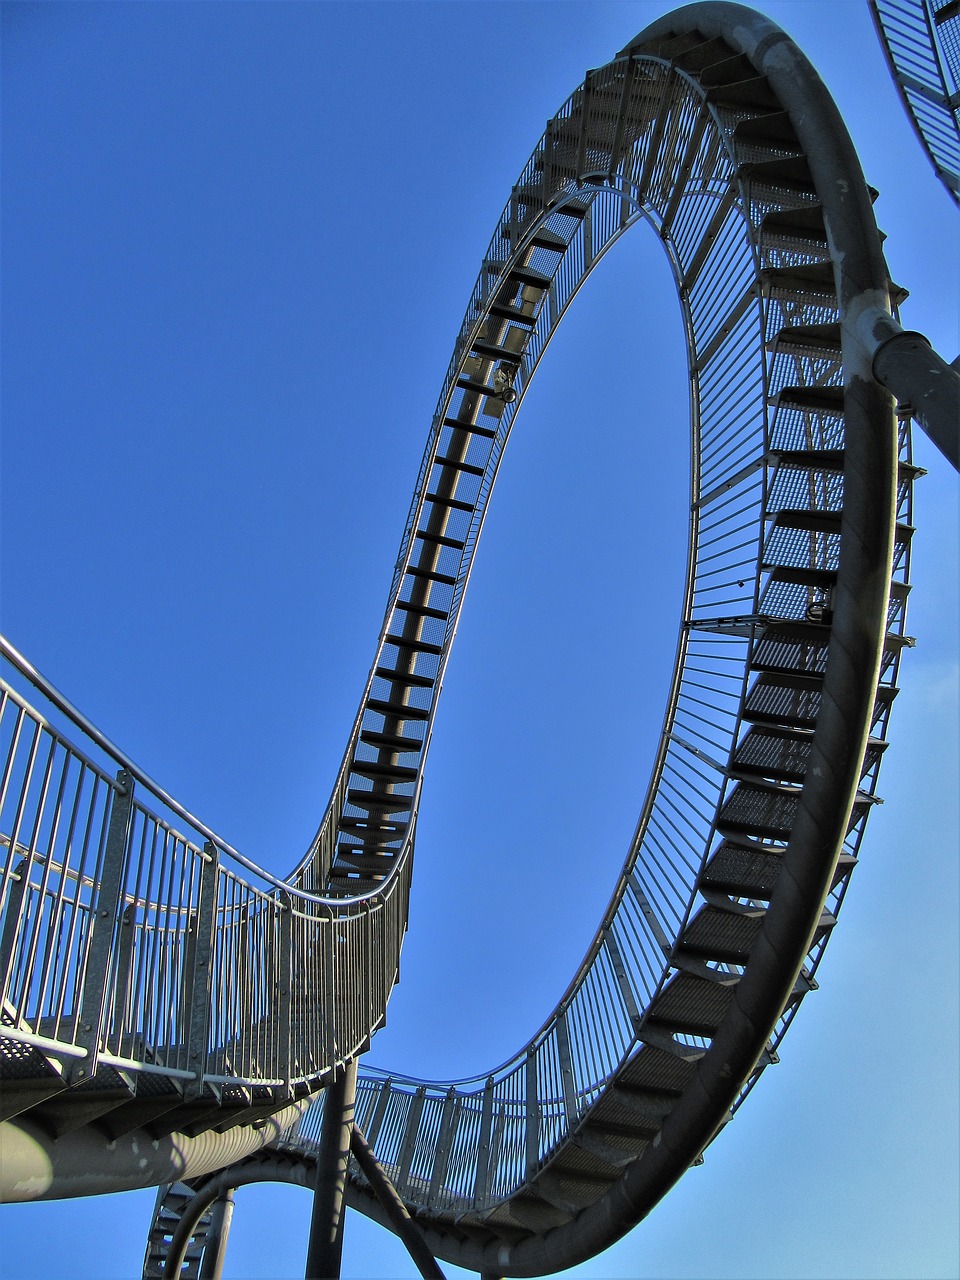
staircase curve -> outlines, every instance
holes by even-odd
[[[910,121],[939,179],[955,203],[960,204],[960,4],[955,0],[869,0],[871,14],[893,78]]]
[[[688,570],[676,659],[653,776],[626,859],[594,941],[555,1011],[511,1060],[472,1079],[439,1084],[368,1069],[358,1083],[357,1120],[437,1256],[490,1275],[537,1275],[598,1253],[637,1223],[701,1154],[771,1061],[815,974],[848,886],[875,791],[905,633],[913,478],[907,418],[873,374],[876,353],[907,338],[890,314],[902,292],[890,282],[859,161],[832,100],[804,56],[774,23],[736,4],[693,4],[651,25],[606,66],[592,71],[548,123],[499,220],[455,344],[411,505],[372,670],[324,819],[308,852],[286,881],[270,876],[221,840],[140,771],[5,643],[0,739],[3,750],[2,1023],[4,1198],[22,1201],[162,1184],[145,1274],[161,1274],[175,1236],[199,1267],[208,1209],[225,1188],[266,1177],[309,1183],[319,1129],[317,1097],[382,1024],[406,925],[416,817],[433,713],[493,483],[513,421],[550,337],[596,261],[636,223],[647,222],[662,242],[676,281],[688,342],[693,453]],[[352,1206],[385,1220],[356,1167],[347,1192]]]

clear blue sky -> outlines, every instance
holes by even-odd
[[[576,86],[668,5],[537,3],[4,5],[2,631],[145,769],[238,847],[277,872],[296,861],[323,810],[370,661],[421,451],[463,310],[498,214],[545,121]],[[686,517],[686,397],[678,309],[654,238],[637,230],[596,273],[566,321],[523,408],[493,500],[442,701],[421,809],[412,919],[400,983],[370,1061],[436,1078],[486,1069],[509,1056],[545,1018],[585,949],[620,865],[642,800],[674,646]],[[922,438],[910,630],[920,641],[905,661],[881,792],[838,931],[781,1057],[699,1167],[624,1242],[572,1273],[582,1277],[950,1277],[958,1274],[957,480]],[[902,321],[926,333],[948,360],[958,352],[958,216],[915,141],[882,61],[864,0],[785,1],[761,6],[798,39],[838,99],[873,185],[893,276],[911,290]],[[154,1193],[2,1209],[0,1263],[6,1280],[138,1276]],[[291,1188],[241,1191],[226,1269],[229,1278],[302,1276],[310,1196]],[[343,1272],[349,1277],[412,1277],[413,1267],[389,1234],[350,1214]]]

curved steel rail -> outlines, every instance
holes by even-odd
[[[688,576],[675,670],[651,786],[622,872],[596,938],[556,1011],[523,1049],[499,1069],[446,1086],[366,1074],[357,1097],[360,1122],[438,1255],[486,1273],[541,1274],[598,1252],[640,1219],[710,1141],[768,1063],[813,978],[848,882],[873,796],[903,636],[910,532],[910,443],[872,369],[877,350],[899,334],[868,191],[835,106],[802,55],[777,26],[738,5],[703,4],[657,22],[577,90],[549,123],[500,218],[455,346],[406,527],[374,664],[327,812],[306,856],[283,886],[256,871],[152,785],[20,662],[20,669],[52,703],[46,716],[6,688],[0,722],[7,735],[3,958],[5,1044],[22,1047],[22,1080],[44,1078],[4,1136],[8,1196],[79,1194],[98,1137],[115,1143],[97,1191],[206,1174],[219,1137],[224,1166],[265,1141],[255,1124],[306,1097],[365,1045],[382,1018],[404,931],[416,808],[436,698],[491,490],[513,419],[554,329],[599,257],[639,220],[659,234],[677,282],[688,342],[694,451]],[[123,1152],[142,1129],[173,1147],[138,1170]],[[316,1115],[309,1109],[282,1141],[307,1156]],[[83,753],[58,729],[57,716],[88,732]],[[354,1179],[353,1203],[380,1217],[361,1178]],[[206,1138],[205,1159],[187,1149]]]
[[[955,202],[960,204],[960,7],[955,0],[869,0],[872,16],[892,74],[913,127],[939,178]]]

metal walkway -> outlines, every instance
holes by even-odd
[[[867,188],[834,105],[796,46],[769,21],[737,6],[701,4],[659,21],[583,82],[548,124],[500,217],[454,347],[410,510],[375,659],[326,814],[308,852],[285,882],[264,873],[178,805],[59,696],[9,645],[0,712],[2,903],[1,941],[4,1198],[52,1197],[163,1184],[144,1274],[161,1275],[179,1224],[188,1275],[198,1275],[217,1231],[206,1209],[229,1187],[266,1177],[310,1184],[317,1151],[320,1090],[364,1050],[383,1019],[406,925],[417,808],[432,718],[488,500],[509,432],[548,341],[592,267],[619,237],[644,221],[663,242],[679,293],[688,340],[694,449],[688,575],[676,659],[653,778],[622,872],[590,949],[548,1022],[507,1062],[472,1079],[441,1084],[361,1072],[356,1119],[435,1255],[489,1275],[533,1275],[569,1266],[603,1249],[643,1217],[728,1122],[776,1051],[814,977],[837,918],[873,803],[903,645],[912,522],[909,426],[873,373],[876,353],[903,344]],[[384,1222],[368,1180],[353,1166],[348,1203]]]

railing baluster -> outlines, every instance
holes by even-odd
[[[527,1051],[525,1069],[525,1103],[526,1113],[525,1136],[525,1175],[528,1180],[534,1176],[539,1164],[540,1146],[541,1112],[538,1085],[538,1049],[531,1045]]]
[[[119,770],[117,777],[117,788],[113,793],[108,831],[100,882],[94,907],[94,917],[83,981],[78,1032],[76,1039],[78,1046],[87,1050],[87,1057],[72,1065],[68,1078],[70,1083],[76,1083],[96,1075],[98,1054],[103,1033],[107,979],[113,948],[114,933],[118,926],[119,907],[126,868],[134,786],[133,777],[125,770]]]
[[[476,1174],[474,1192],[474,1205],[479,1207],[485,1202],[490,1166],[491,1137],[494,1079],[491,1075],[486,1081],[483,1096],[480,1128],[477,1152]]]
[[[187,974],[188,997],[186,1003],[187,1028],[186,1049],[186,1068],[197,1073],[195,1078],[187,1082],[184,1091],[185,1100],[198,1096],[202,1089],[202,1078],[206,1062],[211,997],[212,965],[216,909],[219,886],[219,852],[211,842],[205,846],[200,873],[199,903],[197,907],[191,972]]]

